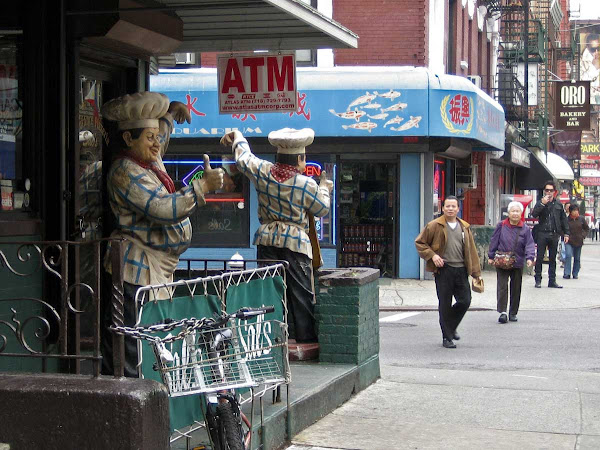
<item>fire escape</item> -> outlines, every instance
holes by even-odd
[[[488,15],[499,21],[499,32],[500,36],[495,95],[505,109],[506,121],[515,127],[518,132],[514,142],[524,147],[536,147],[547,152],[549,132],[552,128],[553,113],[552,82],[559,79],[555,74],[558,60],[571,59],[570,42],[563,46],[558,37],[562,13],[559,0],[488,0],[483,2],[487,7]]]

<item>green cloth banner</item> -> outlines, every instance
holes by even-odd
[[[197,295],[193,297],[177,297],[170,301],[149,302],[143,306],[140,324],[153,324],[167,318],[178,320],[192,317],[196,318],[211,317],[216,313],[221,313],[221,302],[219,297],[215,295]],[[171,431],[183,428],[203,419],[199,395],[191,395],[182,397],[170,398],[169,405],[170,423]],[[148,341],[142,340],[142,373],[144,378],[155,380],[162,383],[162,379],[159,372],[153,370],[153,366],[156,361],[153,349]],[[173,343],[173,347],[166,346],[172,353],[174,357],[182,357],[182,340]],[[156,333],[157,336],[164,337],[168,333]],[[179,328],[172,330],[173,335],[179,332]]]
[[[268,356],[275,358],[279,367],[283,370],[283,352],[281,348],[272,349],[267,353],[252,350],[262,348],[270,343],[278,343],[282,338],[282,331],[273,320],[283,322],[284,310],[282,301],[284,293],[284,284],[281,276],[243,282],[236,286],[232,285],[226,290],[227,312],[231,313],[243,307],[275,306],[275,312],[265,316],[259,316],[247,321],[238,321],[240,328],[240,344],[243,350],[249,351],[249,365],[251,373],[255,373],[256,362]],[[175,320],[194,317],[195,318],[211,317],[221,312],[221,302],[218,295],[203,295],[175,297],[172,301],[149,302],[143,306],[140,324],[146,325],[156,323],[168,318]],[[199,395],[170,398],[170,423],[171,431],[184,428],[203,420]],[[149,341],[142,340],[142,373],[145,379],[152,379],[162,383],[160,373],[154,370],[155,356]],[[166,345],[175,358],[182,357],[182,341],[175,341],[172,346]],[[181,329],[174,329],[171,334],[177,334]],[[156,333],[157,336],[163,337],[168,333]],[[182,289],[179,294],[185,294]]]

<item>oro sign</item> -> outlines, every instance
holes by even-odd
[[[556,128],[563,131],[581,131],[590,129],[590,81],[568,82],[556,82]]]
[[[292,112],[297,110],[297,86],[295,52],[281,52],[277,53],[225,54],[217,55],[217,65],[219,104],[219,114],[231,114],[269,112]]]

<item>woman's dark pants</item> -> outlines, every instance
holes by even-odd
[[[507,312],[508,298],[508,294],[510,290],[510,315],[517,315],[519,309],[521,293],[523,268],[514,268],[509,270],[497,268],[497,311],[500,313]]]

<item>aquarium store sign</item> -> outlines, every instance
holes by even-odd
[[[193,84],[202,84],[204,89],[184,90],[186,83],[171,79],[182,75],[176,74],[163,74],[152,77],[151,89],[155,91],[164,92],[170,99],[182,102],[188,109],[192,118],[191,124],[175,124],[174,138],[220,137],[231,130],[239,130],[246,136],[266,137],[270,131],[286,127],[297,128],[311,127],[317,136],[343,137],[400,136],[412,136],[453,137],[475,139],[496,149],[504,149],[504,112],[487,98],[477,92],[456,90],[430,89],[427,85],[416,88],[395,88],[347,89],[303,89],[302,76],[298,76],[297,109],[291,112],[220,114],[216,78],[212,89],[209,83],[194,80]]]

